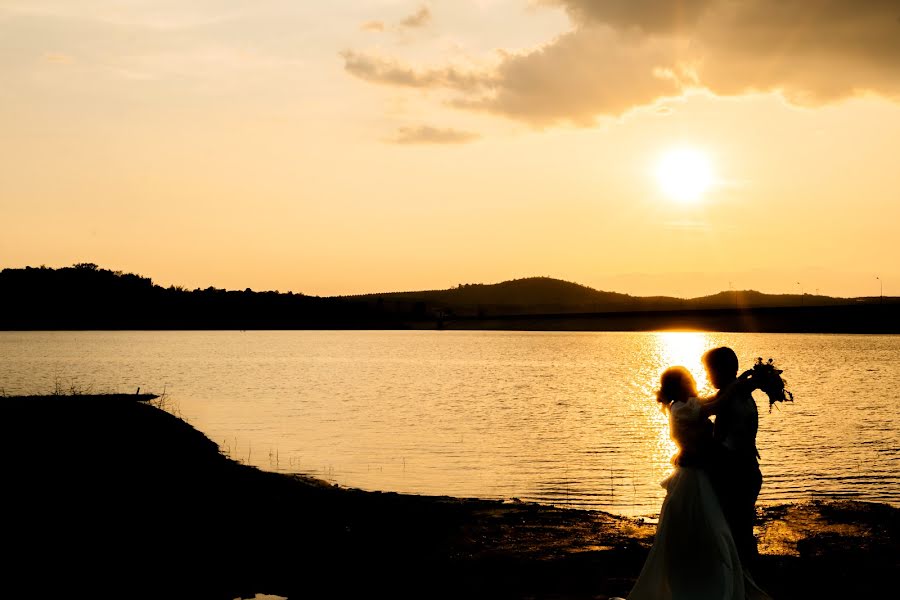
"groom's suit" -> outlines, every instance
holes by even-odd
[[[756,438],[758,427],[758,412],[756,404],[749,390],[739,386],[723,399],[716,413],[713,437],[716,443],[716,456],[712,462],[710,474],[726,519],[731,529],[742,563],[747,566],[751,566],[757,556],[757,548],[753,530],[755,519],[755,504],[761,488],[762,478],[757,458]]]

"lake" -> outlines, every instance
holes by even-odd
[[[699,358],[707,348],[725,344],[735,349],[745,369],[759,356],[775,359],[796,399],[770,410],[765,395],[756,392],[760,413],[759,447],[764,481],[760,503],[778,503],[823,498],[846,498],[900,504],[900,336],[661,332],[639,333],[400,331],[142,331],[138,332],[0,332],[0,391],[6,394],[46,393],[58,388],[98,392],[166,392],[167,407],[212,439],[231,457],[267,470],[312,475],[338,484],[365,489],[466,497],[509,498],[634,515],[657,514],[665,491],[658,485],[671,469],[670,458],[675,449],[667,434],[667,420],[652,396],[663,368],[680,363],[690,369],[706,392],[711,394]]]

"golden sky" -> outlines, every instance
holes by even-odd
[[[0,267],[61,266],[86,261],[147,276],[164,285],[290,290],[319,295],[439,288],[537,275],[559,277],[601,289],[643,295],[699,296],[730,288],[850,296],[900,293],[900,7],[896,0],[430,0],[309,1],[291,0],[3,0],[0,4],[0,213]],[[688,177],[689,199],[660,180],[662,165],[685,153],[700,157],[705,178],[700,186],[687,163],[675,161],[675,177]]]

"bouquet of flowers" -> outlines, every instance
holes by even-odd
[[[758,357],[753,367],[748,372],[755,388],[764,392],[769,398],[770,409],[776,402],[793,401],[793,394],[786,389],[786,382],[781,376],[782,370],[776,367],[772,358],[764,362],[762,357]]]

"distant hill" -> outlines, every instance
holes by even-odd
[[[767,294],[752,290],[743,290],[739,291],[725,291],[709,296],[694,298],[687,301],[692,308],[745,308],[768,307],[813,306],[835,306],[858,302],[858,300],[869,301],[873,299],[853,299],[805,294]]]
[[[0,329],[228,329],[328,327],[344,324],[348,326],[364,326],[369,318],[364,306],[292,293],[231,291],[213,288],[189,290],[174,286],[163,288],[142,276],[103,269],[92,263],[84,263],[59,269],[45,267],[0,270]]]
[[[575,283],[547,277],[534,277],[511,280],[494,284],[464,284],[445,290],[398,292],[352,296],[348,298],[380,301],[402,305],[425,303],[451,310],[456,314],[471,314],[479,309],[482,314],[602,312],[657,310],[709,309],[805,306],[835,306],[855,302],[849,299],[807,295],[773,295],[751,290],[720,292],[714,295],[689,299],[662,296],[642,297],[615,292],[603,291]]]
[[[531,277],[506,281],[494,284],[462,284],[454,288],[442,290],[398,292],[387,294],[367,294],[363,297],[379,296],[396,298],[417,297],[438,301],[471,304],[485,303],[499,305],[519,305],[523,304],[558,305],[587,304],[602,302],[624,302],[633,298],[629,295],[620,293],[599,291],[589,287],[575,283],[547,277]]]
[[[532,277],[506,281],[494,284],[462,284],[454,288],[442,290],[399,292],[359,295],[351,298],[400,304],[420,303],[424,302],[457,312],[470,313],[479,309],[505,313],[516,312],[526,313],[563,312],[620,309],[639,306],[641,299],[625,294],[601,291],[575,283],[547,277]]]
[[[805,295],[773,295],[752,291],[730,291],[699,298],[643,297],[594,289],[580,284],[547,277],[522,278],[493,284],[466,284],[447,289],[323,297],[287,292],[243,290],[164,288],[139,275],[103,269],[89,262],[62,268],[33,267],[0,270],[0,329],[385,329],[408,328],[646,330],[676,326],[728,331],[894,331],[895,313],[900,312],[900,299],[859,298],[852,299]],[[865,308],[878,306],[878,315]]]

